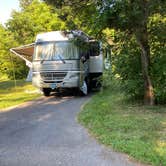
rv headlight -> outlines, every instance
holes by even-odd
[[[40,73],[36,72],[33,73],[33,78],[40,78]]]
[[[70,72],[69,79],[76,77],[78,77],[78,73],[74,72],[72,72],[71,74]]]

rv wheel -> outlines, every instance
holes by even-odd
[[[48,96],[46,97],[50,96],[51,89],[49,88],[43,88],[43,92],[44,96]]]

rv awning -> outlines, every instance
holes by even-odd
[[[32,43],[30,44],[14,48],[11,48],[10,51],[25,61],[26,61],[26,65],[30,67],[32,66],[32,58],[34,51],[34,43]]]

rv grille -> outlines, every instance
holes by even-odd
[[[40,73],[41,77],[43,81],[58,81],[63,80],[67,73],[65,72],[42,72],[44,73]]]

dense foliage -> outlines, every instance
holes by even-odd
[[[15,57],[9,53],[9,49],[17,45],[17,41],[14,38],[14,37],[13,33],[7,30],[1,25],[0,26],[0,39],[1,43],[0,48],[0,66],[1,64],[0,71],[0,78],[2,78],[2,79],[7,77],[10,78],[14,78],[14,77],[18,78],[22,78],[27,72],[27,68],[25,66],[23,61],[16,57]],[[12,71],[15,70],[15,72]]]
[[[159,14],[158,14],[153,15],[149,20],[149,27],[150,37],[151,55],[151,59],[152,63],[151,70],[153,81],[155,94],[156,96],[156,102],[159,103],[166,103],[166,44],[166,26],[165,28],[166,22],[166,17]]]
[[[135,37],[132,36],[122,32],[117,32],[115,38],[114,36],[114,41],[116,44],[113,48],[112,62],[114,66],[113,70],[114,74],[114,75],[118,74],[121,80],[127,95],[128,95],[133,99],[142,99],[144,94],[143,93],[143,81],[141,65],[141,61],[139,57],[140,55],[140,48],[139,48],[137,43]],[[159,104],[160,103],[165,103],[166,101],[166,64],[166,56],[165,41],[165,37],[164,26],[166,22],[166,19],[159,14],[156,14],[151,17],[150,17],[148,22],[149,40],[150,50],[151,56],[150,74],[152,78],[154,88],[155,98],[156,98],[155,102]]]

